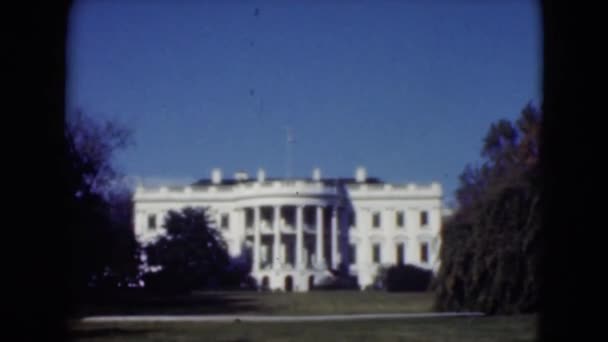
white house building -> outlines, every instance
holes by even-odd
[[[202,180],[190,186],[149,188],[139,186],[134,194],[135,228],[137,238],[143,245],[151,242],[164,232],[162,221],[169,210],[180,210],[186,207],[207,207],[215,221],[214,229],[219,229],[227,243],[230,255],[236,259],[248,253],[253,261],[251,274],[260,286],[290,291],[306,291],[330,275],[329,269],[344,269],[357,278],[361,289],[372,284],[379,267],[405,263],[437,271],[442,215],[442,189],[440,184],[435,182],[428,185],[404,184],[392,184],[368,177],[364,168],[358,167],[353,178],[322,178],[319,168],[314,170],[310,179],[268,179],[262,169],[254,179],[242,172],[235,173],[233,179],[224,179],[220,169],[213,169],[210,179]]]

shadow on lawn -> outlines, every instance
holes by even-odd
[[[156,330],[142,329],[132,329],[110,328],[95,328],[97,329],[80,330],[76,330],[71,332],[70,336],[72,339],[87,338],[109,337],[116,336],[122,336],[145,335]]]
[[[119,291],[92,293],[78,303],[75,308],[72,317],[79,318],[86,316],[103,315],[194,315],[217,314],[251,313],[261,310],[260,305],[257,300],[234,293],[215,293],[197,292],[189,294],[172,295],[168,294],[161,294],[147,291],[128,290]]]
[[[69,340],[71,341],[75,340],[91,338],[118,337],[125,337],[129,336],[138,337],[145,337],[145,335],[159,331],[160,330],[148,329],[132,329],[110,328],[94,328],[96,329],[79,330],[75,330],[70,333]],[[240,337],[235,339],[226,340],[222,340],[219,342],[248,342],[251,340],[244,338]]]

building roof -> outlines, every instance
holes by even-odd
[[[371,177],[362,182],[357,182],[355,178],[325,178],[320,180],[323,184],[328,185],[335,185],[339,183],[346,184],[382,184],[386,183],[377,178]],[[258,181],[257,178],[252,178],[245,180],[237,180],[233,178],[226,179],[222,179],[217,185],[232,185],[244,183],[253,183]],[[275,178],[269,177],[264,179],[266,182],[281,181],[297,181],[314,182],[313,178]],[[211,179],[205,178],[197,181],[191,184],[193,186],[201,186],[214,185]]]

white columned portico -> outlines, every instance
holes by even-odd
[[[303,261],[303,206],[299,205],[296,208],[296,269],[301,270],[304,264]]]
[[[337,222],[338,211],[336,205],[331,208],[332,217],[331,215],[331,251],[332,265],[332,269],[336,269],[338,265],[338,248],[337,250],[338,245]]]
[[[276,205],[273,211],[273,228],[274,232],[273,247],[273,253],[272,251],[273,259],[273,269],[278,270],[280,267],[279,249],[280,245],[280,224],[279,226],[280,218],[280,206]]]
[[[324,228],[323,226],[324,222],[323,217],[323,207],[317,205],[316,210],[316,247],[315,252],[316,250],[317,268],[325,268],[326,266],[324,258],[323,237]]]
[[[260,266],[260,246],[261,242],[260,233],[260,207],[255,205],[254,209],[254,226],[253,261],[253,271],[258,273]]]

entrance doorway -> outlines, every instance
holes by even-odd
[[[264,276],[262,279],[262,290],[266,291],[267,290],[269,289],[269,280],[268,276]]]
[[[293,280],[292,276],[287,276],[285,279],[285,291],[290,292],[294,291],[293,290]]]

